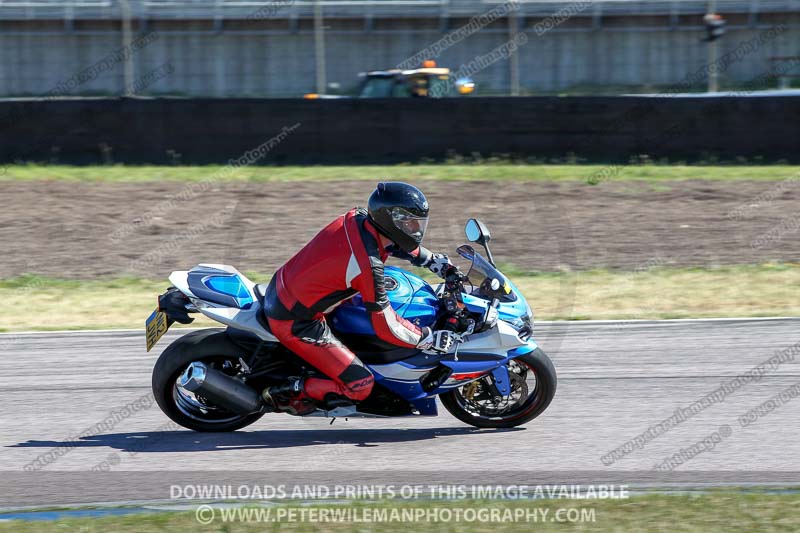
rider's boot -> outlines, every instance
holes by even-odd
[[[287,383],[266,388],[262,393],[262,397],[268,406],[272,407],[276,411],[283,411],[289,414],[300,416],[308,414],[314,411],[316,407],[313,399],[308,396],[304,391],[302,378],[292,377]]]

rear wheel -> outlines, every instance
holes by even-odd
[[[482,428],[510,428],[524,424],[540,415],[549,405],[555,395],[557,380],[555,369],[549,357],[538,347],[535,351],[508,362],[511,391],[509,395],[501,397],[493,393],[488,376],[469,383],[440,396],[443,406],[454,416],[465,423]]]
[[[240,369],[239,357],[243,356],[243,350],[229,340],[223,329],[207,329],[190,333],[173,342],[160,356],[153,371],[152,388],[156,401],[163,412],[171,419],[182,426],[196,431],[207,432],[222,432],[233,431],[249,425],[259,419],[264,413],[241,415],[214,405],[202,397],[182,388],[178,383],[179,377],[192,362],[201,361],[210,367],[230,375],[235,375]]]

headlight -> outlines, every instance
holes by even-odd
[[[518,331],[518,335],[521,340],[526,341],[532,336],[533,332],[533,319],[532,314],[527,314],[509,323]]]

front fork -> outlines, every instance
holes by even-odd
[[[491,386],[493,392],[502,397],[507,396],[511,393],[510,378],[507,363],[498,367],[491,372],[492,378],[492,382]]]

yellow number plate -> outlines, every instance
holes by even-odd
[[[166,313],[156,310],[146,319],[146,341],[147,351],[149,352],[152,348],[167,331],[169,328]]]

